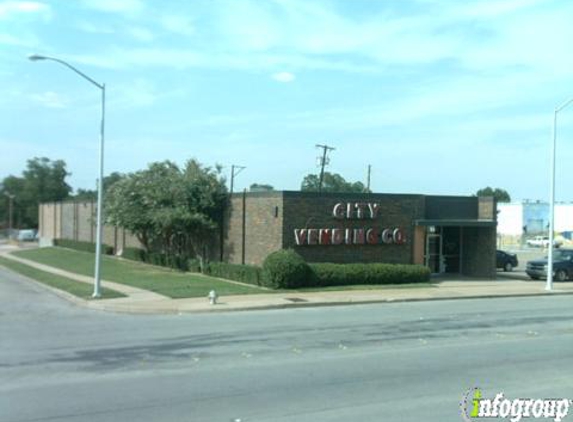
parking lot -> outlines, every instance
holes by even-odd
[[[526,266],[528,261],[546,258],[548,251],[544,248],[522,247],[524,248],[502,248],[503,251],[517,254],[518,262],[518,266],[511,272],[505,272],[501,269],[497,269],[498,278],[503,279],[525,279],[529,280],[529,278],[525,273]]]

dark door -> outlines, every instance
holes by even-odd
[[[461,244],[460,239],[460,227],[444,227],[442,231],[443,241],[443,252],[445,264],[445,273],[460,273]]]

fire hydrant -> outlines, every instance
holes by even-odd
[[[217,292],[216,294],[215,290],[211,290],[208,295],[209,301],[211,305],[215,305],[217,301],[218,297]]]

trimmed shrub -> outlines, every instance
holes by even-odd
[[[193,272],[201,272],[201,268],[200,261],[197,259],[188,259],[187,265],[188,267],[188,271]]]
[[[249,265],[231,264],[220,262],[210,262],[207,267],[207,274],[218,277],[250,284],[260,286],[262,285],[262,270],[260,267]]]
[[[95,243],[82,241],[78,241],[67,239],[55,239],[54,244],[55,246],[67,248],[76,250],[81,251],[95,253],[96,247]],[[109,255],[113,255],[114,251],[113,247],[102,243],[102,254]]]
[[[122,258],[135,261],[146,262],[146,251],[142,249],[133,247],[125,247],[122,251]]]
[[[389,264],[376,263],[372,264],[345,264],[323,263],[314,263],[309,265],[310,270],[307,285],[304,287],[317,287],[350,285],[403,284],[428,282],[430,279],[430,272],[429,268],[419,265]]]
[[[267,256],[263,264],[263,275],[262,282],[265,287],[276,289],[284,289],[302,287],[306,285],[308,276],[309,269],[307,264],[302,257],[292,250],[281,250],[274,252]]]
[[[123,249],[122,257],[130,260],[148,263],[154,265],[167,267],[183,271],[188,271],[189,267],[189,261],[187,257],[182,255],[168,255],[164,253],[152,252],[148,252],[139,248],[127,247]]]

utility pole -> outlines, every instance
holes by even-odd
[[[366,190],[369,194],[370,193],[370,189],[371,175],[371,166],[369,163],[368,167],[367,178],[367,186]]]
[[[319,157],[320,161],[321,170],[320,174],[319,187],[319,193],[323,192],[322,191],[323,182],[324,178],[324,169],[325,167],[328,163],[327,155],[329,151],[332,151],[336,149],[327,145],[316,144],[317,149],[318,148],[322,148],[323,152],[322,157]]]
[[[12,238],[13,222],[13,200],[15,196],[16,195],[5,192],[5,194],[9,199],[9,227],[8,236],[10,240]]]
[[[240,172],[246,168],[247,167],[236,165],[232,165],[231,177],[230,188],[230,194],[234,193],[233,192],[234,184],[234,180],[235,176],[239,174]],[[235,170],[238,170],[236,173]]]

